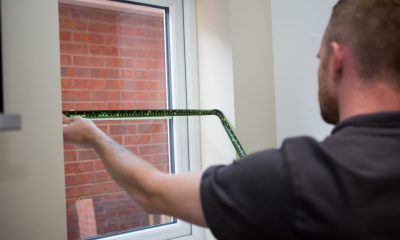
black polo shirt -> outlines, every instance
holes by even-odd
[[[227,166],[211,166],[203,175],[201,185],[201,197],[203,209],[208,225],[215,236],[220,240],[251,239],[365,239],[400,239],[400,112],[364,115],[351,118],[336,126],[331,135],[321,143],[309,137],[299,137],[286,140],[280,149],[266,150],[246,157]]]

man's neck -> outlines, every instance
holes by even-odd
[[[400,111],[400,91],[396,89],[387,83],[380,81],[373,81],[375,82],[367,85],[363,84],[352,88],[348,88],[342,92],[342,96],[339,97],[340,121],[359,115],[375,113],[382,112],[391,112]]]

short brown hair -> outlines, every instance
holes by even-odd
[[[370,79],[377,76],[390,76],[391,81],[396,79],[395,85],[400,87],[400,0],[339,0],[333,9],[332,15],[326,33],[326,44],[330,44],[333,40],[347,45],[355,59],[356,65],[356,69],[363,78]]]

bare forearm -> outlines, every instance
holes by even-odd
[[[101,157],[105,166],[114,179],[130,193],[147,212],[154,213],[161,213],[170,215],[206,227],[206,223],[203,215],[199,197],[199,185],[201,176],[201,172],[178,174],[180,175],[170,175],[162,173],[148,163],[136,156],[107,136],[103,135],[96,138],[94,147]]]
[[[144,207],[147,211],[152,212],[158,211],[152,202],[151,199],[155,198],[156,190],[154,184],[156,178],[163,174],[147,162],[134,155],[128,150],[103,133],[99,133],[93,140],[94,140],[93,146],[102,159],[103,163],[114,180],[133,196],[136,201]]]
[[[206,226],[200,199],[200,186],[201,172],[188,173],[173,175],[169,175],[161,172],[145,161],[136,156],[122,146],[117,143],[95,126],[93,122],[87,119],[78,118],[68,118],[64,117],[63,121],[64,131],[64,139],[65,143],[69,143],[93,147],[100,156],[105,166],[110,174],[116,181],[120,185],[125,188],[130,195],[149,212],[154,213],[164,213],[202,226]]]

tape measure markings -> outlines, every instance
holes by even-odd
[[[82,111],[64,111],[63,114],[69,117],[79,116],[85,118],[97,120],[101,119],[132,118],[145,118],[168,117],[191,116],[202,116],[213,115],[217,116],[220,120],[227,134],[237,153],[241,157],[246,156],[246,153],[233,131],[229,122],[223,113],[223,112],[217,109],[208,110],[186,109],[176,109],[166,110],[111,110],[103,111],[105,110]]]

